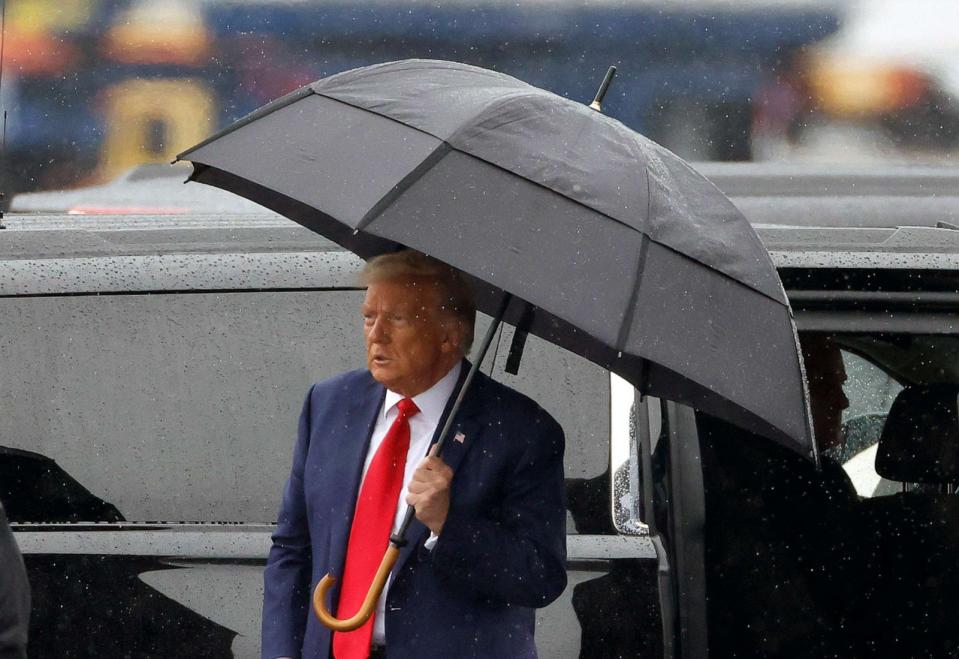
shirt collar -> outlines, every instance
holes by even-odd
[[[433,425],[437,425],[445,408],[450,396],[455,388],[462,368],[462,361],[458,361],[444,377],[427,390],[412,398],[420,412],[418,416],[423,420]],[[389,413],[404,396],[387,389],[382,413],[385,419]]]

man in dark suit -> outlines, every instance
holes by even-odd
[[[465,398],[441,458],[426,455],[469,367],[464,358],[472,340],[475,311],[468,288],[453,268],[409,250],[373,259],[364,272],[367,294],[362,308],[368,369],[347,373],[314,385],[303,407],[291,474],[285,488],[266,571],[263,622],[263,657],[357,658],[535,657],[534,610],[553,601],[565,588],[565,522],[562,430],[548,414],[526,397],[478,373]],[[406,506],[413,505],[417,514],[372,620],[355,632],[332,632],[322,626],[309,607],[312,589],[327,571],[341,578],[332,592],[331,607],[341,619],[354,615]]]
[[[0,503],[0,659],[20,659],[26,657],[27,640],[30,611],[30,592],[23,561],[12,533],[9,527],[3,506]]]

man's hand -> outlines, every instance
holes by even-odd
[[[415,508],[416,517],[435,534],[439,535],[447,518],[449,507],[449,490],[453,475],[452,469],[440,458],[436,456],[437,445],[434,444],[427,457],[422,460],[415,471],[408,487],[406,502]]]

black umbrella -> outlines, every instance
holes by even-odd
[[[351,70],[316,82],[271,103],[179,156],[195,164],[191,179],[227,189],[281,213],[366,258],[407,245],[461,269],[474,281],[480,309],[493,314],[511,294],[506,320],[616,372],[647,394],[687,403],[809,455],[814,452],[792,314],[772,261],[747,221],[721,192],[677,156],[599,112],[499,73],[453,62],[409,60]]]

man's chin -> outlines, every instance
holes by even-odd
[[[381,364],[369,363],[368,368],[374,380],[389,388],[391,382],[395,381],[395,375],[389,367]]]

